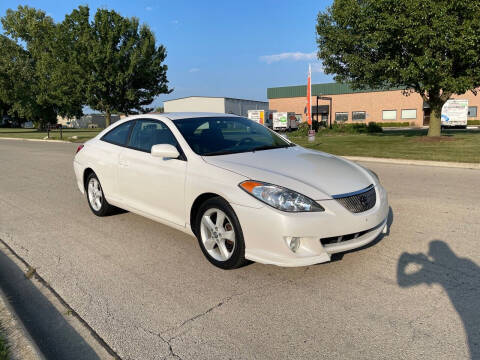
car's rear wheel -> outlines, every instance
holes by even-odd
[[[238,220],[231,206],[223,199],[219,197],[215,197],[208,200],[200,206],[196,219],[195,230],[202,251],[208,260],[214,265],[223,269],[232,269],[240,267],[246,263],[244,255],[245,248],[242,231]]]
[[[96,174],[92,172],[88,176],[86,182],[86,194],[88,203],[93,213],[98,216],[105,216],[111,213],[114,207],[109,204],[105,198],[100,182]]]

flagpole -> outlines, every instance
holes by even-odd
[[[310,63],[308,69],[307,88],[307,121],[310,126],[310,130],[314,129],[313,128],[311,113],[311,65]]]

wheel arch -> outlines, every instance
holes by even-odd
[[[85,170],[84,168],[83,177],[83,184],[85,191],[87,188],[87,182],[86,184],[89,175],[93,173],[95,173],[93,169],[89,167],[88,166]]]
[[[190,212],[190,227],[193,233],[196,235],[195,222],[200,206],[206,201],[210,199],[215,197],[219,197],[225,200],[221,195],[214,193],[208,192],[206,193],[200,194],[194,201],[191,207]]]

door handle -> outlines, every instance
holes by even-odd
[[[128,163],[129,165],[128,161],[124,160],[119,160],[119,165],[122,167],[128,167]]]

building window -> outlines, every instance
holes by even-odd
[[[352,120],[355,121],[365,121],[366,119],[366,112],[364,111],[353,111],[352,114]]]
[[[470,106],[468,109],[468,117],[471,117],[476,118],[477,116],[477,106]]]
[[[348,113],[346,112],[336,112],[335,115],[335,121],[338,122],[343,122],[348,121]]]
[[[403,109],[401,113],[402,120],[403,119],[416,119],[417,117],[417,110],[415,109]]]
[[[382,120],[396,120],[396,110],[383,110],[382,113]]]

